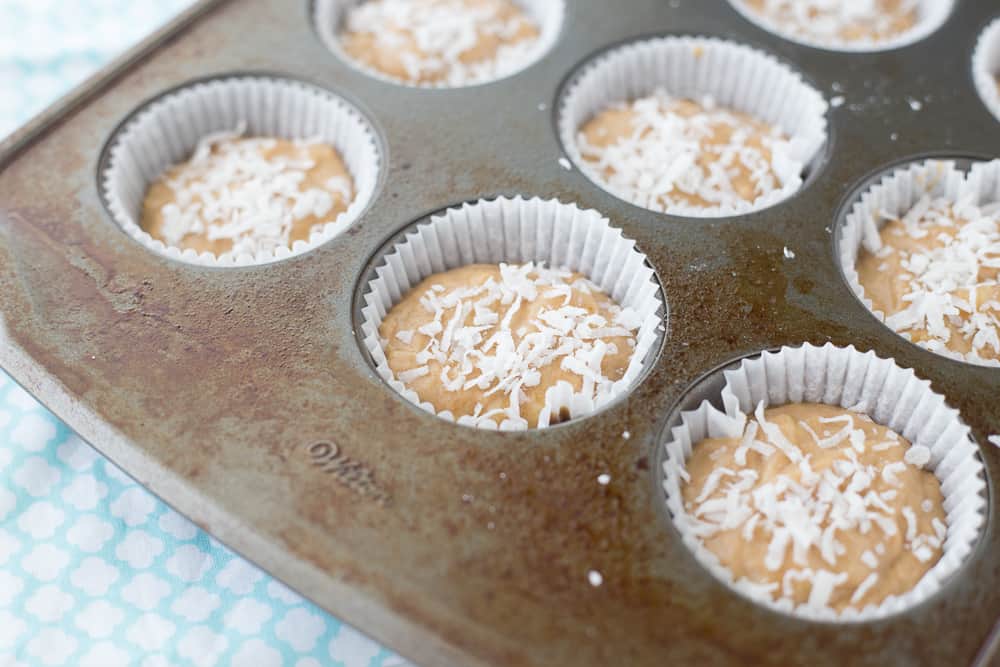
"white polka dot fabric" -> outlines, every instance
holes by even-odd
[[[310,603],[237,556],[156,499],[82,441],[0,371],[0,666],[145,667],[321,667],[388,667],[404,665],[404,661]],[[9,133],[107,60],[190,2],[186,0],[0,0],[0,137]]]

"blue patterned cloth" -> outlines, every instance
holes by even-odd
[[[152,496],[81,440],[0,371],[0,666],[145,667],[196,666],[287,667],[387,667],[405,662],[306,601],[237,556]],[[0,0],[0,137],[6,135],[113,56],[185,6],[192,0]]]

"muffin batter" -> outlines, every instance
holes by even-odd
[[[668,212],[679,206],[703,208],[750,203],[799,177],[804,165],[789,158],[786,139],[779,130],[742,113],[717,107],[710,98],[699,102],[687,99],[674,99],[661,90],[650,96],[600,112],[583,126],[578,136],[578,146],[585,162],[591,167],[593,176],[615,195],[654,211]]]
[[[586,399],[595,400],[609,392],[613,383],[624,376],[632,357],[640,321],[636,311],[621,307],[582,275],[530,263],[523,265],[471,265],[434,275],[414,287],[387,315],[378,329],[388,363],[396,378],[439,411],[449,410],[455,419],[481,426],[484,421],[524,427],[546,426],[570,418],[547,404],[546,392],[563,382]]]
[[[290,247],[296,240],[308,240],[312,227],[335,221],[348,207],[354,196],[352,179],[337,151],[330,146],[314,141],[293,141],[269,138],[240,138],[241,132],[220,134],[204,138],[189,161],[171,168],[148,189],[143,205],[141,228],[169,246],[217,255],[268,252],[280,247]]]
[[[696,445],[686,465],[682,494],[685,510],[693,520],[696,535],[733,575],[734,581],[747,580],[771,600],[785,599],[814,608],[861,609],[912,589],[941,556],[946,530],[939,480],[923,467],[930,459],[930,450],[910,443],[866,416],[835,407],[817,404],[792,404],[765,410],[761,404],[748,421],[742,437],[707,439]]]
[[[517,69],[530,57],[539,37],[539,27],[512,0],[367,0],[348,11],[341,40],[345,52],[357,61],[394,79],[413,84],[469,85],[498,78]]]
[[[896,38],[912,29],[919,22],[918,3],[913,0],[741,0],[749,9],[777,27],[803,39],[824,44],[863,42],[880,43]]]
[[[859,281],[875,310],[883,313],[890,328],[928,349],[972,362],[1000,364],[1000,203],[979,208],[969,202],[950,203],[946,200],[924,197],[901,219],[889,221],[877,235],[871,234],[860,254],[857,265]]]

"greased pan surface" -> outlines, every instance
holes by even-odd
[[[988,157],[1000,154],[1000,126],[982,105],[971,82],[970,59],[977,36],[998,8],[973,0],[959,0],[947,25],[921,43],[871,56],[811,49],[779,39],[748,23],[723,0],[575,0],[568,5],[561,35],[550,54],[524,72],[485,86],[452,90],[414,89],[372,79],[332,55],[314,34],[307,0],[205,2],[171,36],[154,38],[140,57],[125,59],[77,100],[5,143],[0,160],[0,308],[4,318],[1,365],[83,436],[197,524],[326,608],[423,665],[971,664],[1000,616],[1000,544],[992,481],[1000,472],[1000,454],[985,438],[1000,431],[1000,371],[952,362],[910,345],[884,328],[853,295],[838,269],[833,235],[839,210],[853,187],[876,170],[921,155]],[[872,348],[927,377],[974,429],[988,471],[990,508],[983,537],[961,571],[931,600],[902,615],[867,624],[816,624],[772,613],[730,592],[698,564],[678,537],[663,507],[656,443],[672,407],[699,376],[739,356],[804,341]],[[458,203],[498,195],[555,198],[602,212],[646,253],[663,284],[671,315],[656,366],[632,394],[597,415],[540,432],[503,434],[460,428],[420,411],[385,386],[364,358],[353,328],[358,283],[382,242],[426,215]],[[97,176],[103,146],[115,127],[142,102],[195,79],[243,72],[266,73],[311,81],[352,101],[375,124],[386,165],[371,207],[347,233],[302,256],[259,267],[211,270],[153,255],[115,226],[99,201]],[[845,104],[830,110],[830,144],[801,193],[773,208],[733,219],[689,220],[644,211],[604,193],[578,171],[564,169],[553,116],[562,84],[587,58],[616,43],[659,34],[712,34],[761,48],[793,66],[829,98],[842,94]],[[603,574],[601,587],[587,583],[591,569]]]

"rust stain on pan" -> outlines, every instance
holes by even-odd
[[[655,444],[669,407],[702,373],[735,356],[787,343],[832,341],[876,350],[930,378],[980,435],[1000,432],[1000,374],[941,360],[887,333],[855,300],[837,272],[828,227],[851,182],[901,155],[936,149],[973,150],[1000,137],[968,83],[953,74],[965,65],[966,48],[926,63],[919,48],[871,57],[849,57],[768,40],[764,46],[797,65],[826,92],[836,80],[852,94],[869,80],[882,96],[899,102],[918,84],[953,102],[937,127],[900,104],[833,113],[833,150],[804,191],[784,205],[735,220],[686,221],[642,211],[608,196],[557,163],[561,150],[547,113],[565,76],[591,53],[627,37],[654,32],[723,34],[759,45],[764,38],[719,1],[689,12],[669,9],[659,0],[629,0],[627,12],[595,0],[571,2],[560,42],[543,61],[508,81],[463,91],[417,91],[370,80],[325,51],[310,28],[306,1],[252,0],[223,4],[171,39],[158,39],[147,58],[130,61],[99,89],[0,158],[0,305],[11,350],[2,364],[29,358],[33,377],[44,377],[42,401],[65,407],[71,426],[122,460],[144,461],[128,470],[172,504],[326,608],[427,665],[898,664],[969,664],[1000,617],[1000,550],[993,511],[984,538],[959,575],[933,600],[899,617],[863,625],[812,624],[767,612],[729,592],[698,566],[672,528],[661,505]],[[656,368],[628,398],[595,417],[534,434],[496,434],[455,427],[423,413],[389,391],[367,365],[352,330],[352,301],[361,270],[382,241],[422,215],[462,201],[501,193],[553,197],[602,211],[650,257],[670,300],[670,328]],[[138,103],[191,78],[243,71],[285,72],[337,91],[369,113],[388,147],[387,179],[370,211],[348,233],[304,256],[263,267],[228,270],[197,269],[152,255],[115,228],[99,204],[95,176],[103,140]],[[940,36],[945,44],[966,44],[986,18],[987,7],[963,2]],[[983,450],[991,481],[1000,471],[995,450]],[[99,439],[98,434],[117,433],[123,445]],[[600,587],[587,581],[591,569],[603,575]]]

